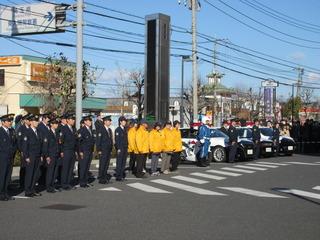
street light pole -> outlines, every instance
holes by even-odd
[[[77,48],[76,59],[77,57],[76,66],[76,127],[80,129],[80,122],[82,115],[82,91],[83,69],[83,0],[77,0]]]
[[[183,99],[184,91],[184,56],[182,56],[181,65],[181,92],[180,109],[180,119],[181,125],[183,128],[184,122],[184,97]]]
[[[197,16],[198,0],[191,0],[192,4],[191,3],[192,17],[192,66],[192,70],[193,90],[193,122],[197,122],[198,120],[198,85],[197,66],[197,40],[196,36],[197,32],[197,25],[196,27]]]

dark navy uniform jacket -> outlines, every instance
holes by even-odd
[[[83,127],[81,127],[78,132],[79,148],[79,152],[93,152],[94,148],[95,140],[93,133],[91,129],[90,130],[85,126]]]
[[[40,157],[42,153],[42,149],[43,145],[42,146],[43,139],[41,135],[41,132],[37,131],[37,135],[31,127],[26,130],[25,135],[23,139],[22,147],[22,151],[24,158],[36,157]]]
[[[111,151],[113,146],[113,137],[111,128],[110,128],[107,130],[104,126],[100,128],[97,130],[96,145],[96,149],[98,152],[107,151]]]
[[[51,158],[51,159],[55,159],[59,158],[61,150],[60,148],[59,139],[59,135],[57,131],[57,129],[54,133],[50,128],[49,134],[48,132],[48,137],[47,142],[44,143],[45,147],[43,148],[45,152],[45,154],[44,155]]]
[[[236,128],[232,126],[230,126],[228,130],[229,142],[237,142],[238,140],[238,132]]]
[[[10,159],[13,157],[16,150],[16,141],[14,131],[13,129],[8,129],[8,133],[4,128],[5,127],[0,127],[0,160],[3,161],[3,159]]]
[[[28,129],[24,123],[23,125],[21,125],[17,131],[17,146],[19,151],[22,151],[22,145],[25,134],[27,129]]]
[[[261,137],[261,132],[259,127],[255,126],[253,126],[252,129],[252,139],[255,143],[255,141],[260,141]]]
[[[273,133],[272,140],[275,141],[275,139],[278,143],[280,136],[280,130],[277,128],[273,128]]]
[[[220,130],[222,132],[227,135],[228,135],[228,129],[224,128],[226,127],[221,127]]]
[[[73,128],[69,129],[71,128],[67,125],[61,127],[60,136],[59,135],[61,146],[61,151],[72,150],[72,151],[76,151],[77,145],[77,138],[76,133]]]
[[[47,144],[50,132],[50,128],[47,126],[42,122],[40,122],[37,128],[37,131],[40,132],[41,136],[42,136],[43,146],[46,146]],[[47,153],[44,149],[43,151],[43,155],[46,157],[47,157]]]
[[[117,151],[119,149],[122,150],[128,149],[128,143],[127,130],[124,128],[123,130],[120,126],[116,128],[115,133],[115,147]]]

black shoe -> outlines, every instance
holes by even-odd
[[[73,188],[70,186],[65,187],[61,188],[66,191],[69,191]]]
[[[55,193],[56,191],[56,190],[51,188],[46,190],[48,191],[46,192],[51,193]]]
[[[91,187],[87,184],[81,184],[80,187],[83,188],[88,188]]]
[[[99,180],[99,182],[97,183],[102,184],[107,184],[107,180]]]
[[[8,198],[5,196],[1,196],[0,199],[0,201],[8,201]]]
[[[32,193],[25,193],[26,198],[27,197],[31,197],[30,198],[34,197],[34,194]]]
[[[33,195],[37,197],[40,196],[42,196],[42,194],[37,192],[34,192]]]

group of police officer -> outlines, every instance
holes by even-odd
[[[83,188],[89,187],[90,167],[96,149],[99,161],[98,181],[101,185],[109,183],[112,175],[108,174],[108,170],[113,149],[116,151],[116,167],[114,176],[116,181],[124,181],[126,176],[126,170],[131,171],[138,178],[146,178],[146,158],[151,155],[151,176],[156,176],[160,174],[158,170],[158,162],[160,157],[162,158],[161,173],[168,174],[172,171],[176,171],[178,167],[182,145],[179,120],[172,124],[169,120],[163,125],[157,122],[149,133],[148,123],[143,119],[139,123],[135,120],[131,120],[128,126],[128,120],[122,115],[118,120],[118,125],[113,134],[111,116],[99,117],[95,123],[95,131],[92,129],[92,115],[82,117],[80,130],[75,129],[75,114],[67,113],[59,117],[50,113],[40,115],[28,114],[15,119],[16,125],[13,129],[14,114],[5,115],[1,117],[0,138],[0,200],[5,201],[14,199],[8,193],[8,186],[11,180],[14,157],[19,156],[21,161],[19,179],[21,188],[23,188],[27,197],[33,197],[42,195],[36,190],[36,184],[44,185],[48,193],[54,193],[58,191],[75,189],[74,170],[76,161],[78,161],[79,186]],[[125,168],[128,154],[130,155],[129,167]]]

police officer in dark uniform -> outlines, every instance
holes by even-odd
[[[238,132],[235,126],[236,124],[236,120],[234,119],[231,120],[231,125],[228,130],[229,142],[230,143],[229,150],[229,163],[234,163],[235,161],[236,154],[237,152]]]
[[[0,201],[14,200],[15,199],[8,195],[8,186],[10,182],[11,178],[12,171],[13,165],[13,160],[16,150],[16,142],[14,130],[12,128],[13,118],[13,114],[5,115],[0,118],[2,125],[0,128]]]
[[[273,127],[273,134],[272,139],[274,144],[274,148],[275,156],[278,156],[279,155],[280,139],[280,133],[279,124],[280,123],[276,122]]]
[[[27,130],[30,126],[30,122],[29,119],[30,115],[29,113],[25,115],[24,115],[21,120],[21,125],[17,130],[16,128],[17,134],[16,132],[17,138],[17,146],[18,150],[20,153],[20,163],[19,180],[20,186],[22,190],[24,188],[25,172],[25,163],[23,154],[22,149],[22,145],[25,134]]]
[[[254,126],[252,128],[252,140],[254,144],[254,160],[257,160],[260,154],[260,146],[261,132],[259,126],[259,121],[260,120],[256,119],[254,121]]]
[[[94,124],[95,126],[95,130],[97,131],[104,126],[104,123],[102,118],[101,113],[99,113],[95,116],[97,116],[97,118]]]
[[[125,117],[121,116],[119,119],[119,127],[116,128],[115,133],[115,147],[117,152],[116,163],[116,172],[115,177],[116,175],[116,181],[123,181],[125,178],[125,168],[128,151],[128,139],[126,125],[127,121]]]
[[[222,122],[223,125],[220,129],[220,131],[227,135],[228,135],[228,130],[229,126],[228,125],[228,121],[227,120],[223,120],[223,124]]]
[[[57,168],[55,174],[55,180],[57,181],[56,186],[56,188],[60,189],[61,188],[61,184],[62,166],[62,158],[61,153],[60,151],[60,155],[57,161],[57,165],[56,168]],[[67,123],[66,116],[68,115],[65,113],[66,114],[62,114],[59,118],[59,125],[56,131],[57,131],[57,134],[60,138],[60,135],[63,125],[64,127]],[[61,150],[61,146],[60,145],[60,150]],[[60,142],[58,143],[60,144]]]
[[[98,153],[99,157],[99,174],[98,178],[100,184],[104,184],[109,183],[111,176],[112,175],[108,175],[108,168],[110,163],[110,159],[113,146],[113,135],[112,131],[110,127],[112,122],[111,117],[112,116],[107,116],[103,118],[102,118],[104,125],[104,126],[98,129],[97,130],[96,145],[96,149]]]
[[[73,179],[73,174],[74,166],[77,154],[77,137],[76,133],[74,129],[75,119],[75,115],[70,113],[65,115],[67,124],[63,126],[62,127],[60,133],[61,154],[62,160],[62,167],[61,180],[62,188],[65,190],[69,190],[74,189],[71,184]]]
[[[79,177],[80,187],[84,188],[89,187],[88,183],[89,177],[89,171],[93,156],[93,155],[95,140],[91,127],[92,127],[92,120],[91,115],[83,118],[83,122],[84,126],[80,128],[78,133],[79,147],[79,160],[78,158],[79,166]]]
[[[25,185],[25,196],[30,197],[39,196],[42,194],[35,192],[35,185],[37,178],[39,169],[39,165],[42,160],[42,145],[43,139],[40,132],[37,131],[39,121],[39,117],[36,115],[31,115],[29,118],[30,124],[30,128],[28,128],[25,134],[22,145],[22,150],[24,158],[26,168]]]
[[[58,165],[58,160],[60,157],[60,150],[59,137],[57,129],[59,125],[59,120],[55,118],[53,118],[49,121],[50,127],[50,128],[47,141],[43,144],[46,146],[42,149],[45,149],[45,154],[44,154],[47,167],[46,178],[46,186],[47,192],[52,193],[56,192],[54,183],[55,183],[56,174]]]

